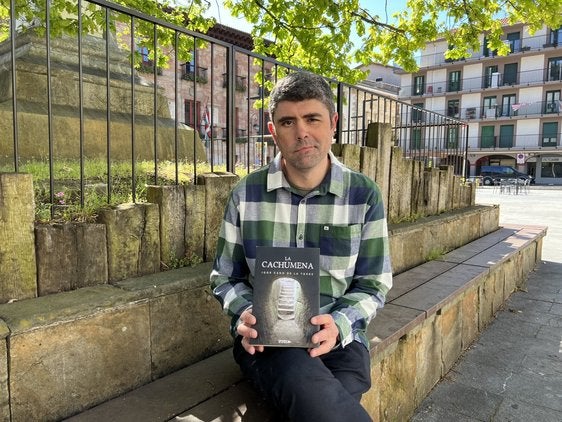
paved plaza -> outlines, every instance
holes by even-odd
[[[494,320],[419,407],[411,422],[447,421],[463,422],[482,421],[525,421],[562,422],[562,188],[536,186],[530,188],[529,192],[520,194],[502,193],[491,187],[478,188],[476,198],[477,204],[500,204],[500,224],[548,225],[548,231],[543,243],[542,261],[534,272],[530,274],[526,290],[514,293]]]

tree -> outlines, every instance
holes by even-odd
[[[252,34],[255,39],[255,50],[260,53],[273,56],[281,61],[341,80],[355,82],[365,77],[359,70],[351,68],[350,64],[394,63],[408,71],[415,71],[417,66],[414,56],[416,52],[424,48],[427,42],[444,37],[451,47],[446,54],[448,59],[470,58],[471,50],[478,51],[480,47],[480,35],[485,32],[489,48],[501,55],[509,54],[509,47],[501,41],[502,27],[499,17],[505,16],[509,23],[523,22],[528,24],[531,33],[543,27],[558,28],[562,23],[562,2],[558,0],[408,0],[408,9],[394,15],[394,20],[389,23],[360,6],[359,0],[226,0],[224,4],[229,8],[234,16],[243,17],[253,25]],[[359,45],[352,43],[352,37],[356,33],[361,41]],[[264,43],[267,38],[274,43]]]
[[[107,29],[113,33],[120,32],[118,39],[123,40],[130,38],[130,30],[134,27],[134,39],[137,49],[145,48],[149,53],[149,57],[159,67],[165,67],[169,59],[165,52],[175,47],[175,35],[173,31],[140,19],[135,20],[135,27],[131,25],[130,18],[122,13],[112,12],[108,18],[110,28],[106,28],[106,9],[88,1],[83,0],[79,10],[78,1],[58,0],[15,0],[14,13],[10,7],[10,0],[0,0],[0,43],[10,37],[10,17],[15,18],[16,30],[20,33],[32,31],[39,36],[44,37],[48,20],[50,37],[56,37],[64,35],[76,36],[80,26],[83,34],[104,34]],[[164,1],[154,0],[111,0],[115,3],[193,31],[205,33],[215,23],[214,19],[205,17],[204,13],[209,7],[209,0],[190,0],[188,5],[170,4]],[[177,44],[179,58],[183,61],[189,60],[193,49],[194,40],[189,37],[182,37]],[[140,53],[135,51],[136,66],[140,64]]]
[[[471,51],[479,50],[481,33],[485,33],[489,49],[506,55],[510,48],[501,41],[502,27],[499,17],[506,17],[509,23],[523,22],[528,24],[531,33],[546,25],[551,28],[558,28],[562,23],[562,0],[408,0],[407,9],[394,15],[390,22],[373,15],[356,0],[225,0],[224,4],[234,16],[243,17],[253,26],[252,32],[256,52],[276,58],[280,61],[340,80],[353,83],[364,78],[364,74],[352,64],[393,63],[413,72],[417,67],[414,55],[429,42],[444,37],[451,47],[446,54],[451,59],[470,57]],[[115,2],[177,25],[204,33],[215,23],[214,19],[203,17],[211,0],[177,0],[172,4],[162,0],[114,0]],[[50,11],[51,35],[77,32],[77,2],[65,0],[15,0],[18,22],[28,22],[40,32],[44,27],[45,5],[49,1]],[[135,39],[139,46],[147,48],[158,66],[165,66],[167,58],[165,54],[159,54],[163,48],[174,46],[174,32],[157,27],[155,31],[151,24],[139,20],[135,31]],[[100,32],[105,26],[103,9],[83,0],[82,27],[84,31]],[[10,0],[0,0],[0,41],[8,37],[9,32]],[[179,58],[187,61],[194,44],[188,38],[179,43]],[[116,13],[112,15],[111,24],[125,18]]]

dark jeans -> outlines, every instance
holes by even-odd
[[[317,358],[311,358],[306,349],[266,347],[264,352],[251,355],[244,350],[241,344],[241,336],[235,340],[233,353],[244,374],[259,392],[292,421],[321,422],[333,422],[351,421],[355,422],[372,421],[360,403],[361,395],[370,388],[370,360],[368,351],[361,343],[353,342],[344,348],[336,348],[329,353]]]

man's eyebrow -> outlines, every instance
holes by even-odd
[[[307,118],[317,118],[322,116],[322,113],[316,112],[312,112],[304,115],[302,117],[306,119]],[[293,120],[297,117],[290,115],[285,115],[287,116],[282,116],[277,119],[277,122],[281,122],[280,123],[291,120]]]

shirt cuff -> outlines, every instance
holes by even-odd
[[[351,324],[347,317],[343,313],[335,311],[332,316],[337,327],[339,332],[339,344],[343,348],[354,340]]]

